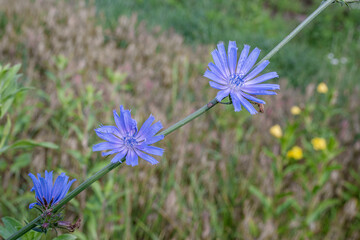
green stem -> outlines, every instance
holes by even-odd
[[[199,109],[195,112],[189,115],[185,118],[174,124],[168,128],[156,135],[163,135],[165,136],[176,130],[186,124],[204,113],[210,109],[218,103],[218,102],[215,97],[214,99],[210,101],[210,102]]]
[[[323,3],[310,15],[300,24],[286,37],[274,48],[259,62],[256,64],[258,65],[262,62],[266,60],[268,60],[276,53],[286,44],[296,35],[304,28],[318,15],[326,8],[332,3],[336,0],[327,0],[327,1]]]

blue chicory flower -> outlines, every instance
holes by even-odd
[[[249,54],[250,46],[245,45],[240,55],[239,61],[237,63],[237,49],[235,41],[229,41],[228,52],[228,57],[226,54],[225,48],[223,43],[218,43],[217,48],[212,53],[214,63],[209,63],[208,66],[211,70],[206,69],[204,76],[212,81],[209,82],[210,86],[216,89],[220,90],[217,94],[216,98],[219,102],[226,97],[230,95],[232,101],[236,112],[241,110],[241,106],[243,106],[252,114],[256,114],[257,112],[253,106],[248,100],[262,104],[266,103],[262,100],[253,96],[255,95],[276,95],[276,93],[268,90],[273,90],[280,89],[279,84],[259,84],[265,81],[278,77],[277,72],[272,72],[266,73],[260,76],[256,77],[269,63],[269,61],[265,60],[249,73],[249,72],[255,64],[260,53],[260,49],[256,48]]]
[[[106,141],[93,146],[93,151],[97,151],[110,150],[101,154],[104,156],[116,154],[114,158],[111,161],[112,163],[121,162],[122,158],[126,157],[126,164],[129,165],[134,166],[138,165],[138,157],[139,157],[153,164],[157,164],[159,162],[154,158],[144,153],[162,156],[164,149],[149,145],[164,139],[164,135],[154,136],[162,127],[162,125],[160,121],[151,125],[155,119],[152,115],[145,121],[138,132],[137,122],[131,118],[130,110],[124,110],[123,106],[120,106],[120,117],[115,110],[113,112],[116,126],[101,126],[95,130],[96,134],[101,138]]]
[[[69,177],[62,173],[58,176],[53,185],[53,171],[49,172],[45,171],[45,178],[41,177],[40,173],[37,174],[38,178],[30,172],[29,175],[33,182],[34,186],[30,191],[35,191],[35,195],[37,202],[29,204],[29,208],[32,209],[36,205],[42,206],[47,209],[56,204],[65,197],[70,188],[72,184],[77,179],[74,179],[68,182]]]

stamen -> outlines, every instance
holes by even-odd
[[[229,83],[235,87],[239,87],[243,86],[244,82],[244,80],[239,76],[241,75],[236,74],[232,74],[234,75],[231,75],[229,79]]]
[[[131,148],[135,145],[138,145],[138,143],[135,139],[135,138],[131,136],[128,136],[123,138],[124,144],[126,146],[130,148]]]

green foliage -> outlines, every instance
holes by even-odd
[[[79,239],[75,236],[70,234],[64,234],[62,235],[61,235],[57,237],[53,238],[53,240],[72,240]]]
[[[19,221],[14,218],[10,217],[3,217],[2,220],[3,226],[0,225],[0,236],[4,237],[2,238],[7,238],[23,227],[23,226]],[[20,238],[22,240],[40,240],[42,236],[42,234],[38,232],[34,231],[29,231]]]
[[[12,67],[9,65],[4,66],[0,65],[0,119],[2,119],[8,111],[16,97],[18,93],[19,93],[23,91],[27,89],[25,88],[19,88],[18,85],[17,81],[20,76],[18,72],[21,66],[20,64],[19,64]]]
[[[342,200],[334,197],[321,200],[327,193],[326,188],[329,184],[330,178],[332,174],[342,169],[341,165],[333,160],[334,158],[341,153],[333,131],[329,126],[329,121],[342,111],[334,106],[334,90],[324,94],[317,93],[304,107],[300,114],[286,121],[284,135],[279,139],[280,149],[280,155],[274,154],[270,149],[265,149],[265,153],[273,160],[272,165],[275,187],[275,192],[271,199],[270,199],[253,186],[249,186],[249,191],[259,199],[263,209],[264,215],[271,219],[283,217],[281,228],[279,227],[278,232],[282,237],[291,236],[295,232],[304,236],[313,236],[313,231],[307,230],[306,226],[310,226],[318,222],[334,221],[338,216],[332,211],[342,204]],[[298,157],[301,159],[295,159],[289,155],[289,149],[297,144],[301,146],[304,151],[303,157]],[[321,136],[326,142],[326,146],[321,150],[316,150],[314,145],[310,140]],[[294,190],[285,185],[286,179],[291,181],[292,186],[298,188],[302,188],[303,195],[299,198]],[[325,223],[320,225],[324,228],[318,231],[325,233],[330,230]],[[293,227],[293,221],[297,221],[298,227]]]
[[[23,139],[10,143],[15,137],[14,137],[19,130],[19,126],[17,121],[15,119],[15,127],[14,125],[14,121],[11,120],[11,114],[8,113],[14,105],[19,104],[24,100],[24,95],[22,95],[23,92],[30,89],[30,88],[19,87],[18,80],[21,75],[17,73],[22,65],[19,64],[12,67],[9,65],[4,66],[0,65],[0,121],[5,121],[5,115],[6,117],[6,122],[4,126],[0,126],[0,155],[8,151],[15,149],[31,149],[35,147],[41,147],[55,149],[59,147],[53,143],[47,142],[39,142],[27,139]],[[27,166],[30,162],[28,160],[24,161],[20,165],[18,160],[11,168],[15,170],[16,169]],[[7,163],[0,158],[1,163],[4,165]]]

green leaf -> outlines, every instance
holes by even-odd
[[[31,163],[31,154],[29,153],[25,153],[15,158],[15,162],[11,165],[10,171],[12,172],[16,172],[22,168],[26,167],[27,166]]]
[[[74,235],[68,234],[64,234],[62,235],[61,235],[53,239],[54,240],[73,240],[78,238]]]
[[[59,148],[58,145],[55,144],[50,142],[38,142],[31,140],[20,140],[10,145],[6,146],[0,149],[0,153],[2,153],[10,149],[22,148],[26,148],[41,147],[53,149],[57,149]]]
[[[0,171],[4,171],[6,168],[8,164],[7,163],[5,160],[0,159]]]
[[[21,223],[17,220],[15,218],[9,217],[4,217],[3,216],[2,221],[4,224],[4,226],[0,226],[0,236],[4,237],[2,238],[7,238],[9,237],[23,227]],[[34,231],[29,231],[20,238],[18,239],[25,240],[40,240],[42,234]]]
[[[305,167],[306,166],[297,163],[293,163],[295,164],[292,164],[286,167],[284,171],[284,174],[285,176],[290,173],[301,173]]]
[[[19,229],[20,229],[22,225],[21,224],[19,221],[13,218],[9,217],[4,217],[3,216],[2,221],[4,225],[5,226],[0,226],[0,235],[5,238],[7,238],[9,237]]]
[[[17,80],[20,76],[21,75],[16,73],[20,70],[20,66],[19,64],[12,67],[9,66],[11,65],[7,65],[3,67],[0,64],[0,119],[4,117],[7,112],[10,108],[17,94],[23,91],[27,90],[27,88],[18,88],[17,84]]]
[[[308,225],[313,222],[320,218],[321,215],[328,209],[338,204],[339,202],[339,200],[335,199],[329,199],[320,203],[314,211],[306,218],[306,222]]]
[[[7,118],[7,122],[5,126],[2,131],[2,134],[0,144],[0,149],[4,146],[5,142],[6,141],[9,134],[10,134],[11,126],[11,121],[9,115]]]
[[[100,183],[97,181],[95,182],[91,185],[91,187],[98,199],[102,202],[104,201],[104,197],[102,192]]]
[[[288,210],[288,209],[292,207],[296,209],[298,211],[302,210],[301,209],[300,205],[298,204],[296,200],[292,198],[289,198],[279,206],[277,207],[275,213],[276,211],[276,215],[280,215],[284,212]]]
[[[265,154],[265,155],[274,160],[278,159],[277,158],[277,156],[271,151],[267,148],[264,148],[263,150]]]
[[[271,207],[271,200],[266,197],[259,189],[254,186],[250,185],[249,188],[250,193],[257,197],[260,201],[264,207],[269,208]]]
[[[22,236],[22,240],[40,240],[43,234],[42,233],[31,230],[31,231],[28,232]]]

